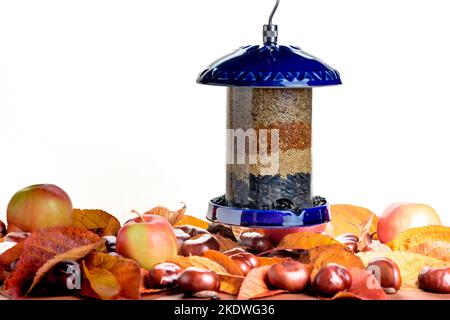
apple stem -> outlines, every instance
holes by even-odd
[[[139,212],[135,210],[131,210],[131,212],[137,214],[139,218],[140,218],[143,223],[145,223],[145,221],[143,217]]]

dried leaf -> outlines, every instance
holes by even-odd
[[[220,247],[220,251],[222,252],[233,249],[239,247],[241,247],[238,243],[230,239],[225,237],[218,234],[213,235],[215,236],[219,243]]]
[[[372,234],[370,231],[375,214],[372,214],[368,219],[368,220],[359,225],[360,230],[359,237],[358,236],[359,242],[358,240],[357,247],[358,251],[363,251],[371,245],[372,241]]]
[[[189,267],[192,267],[193,265],[189,257],[181,256],[179,255],[177,256],[169,259],[165,262],[172,263],[173,263],[177,265],[182,269],[185,269]]]
[[[164,207],[160,206],[154,208],[144,213],[144,215],[149,214],[158,215],[163,217],[168,220],[171,225],[174,226],[178,224],[182,219],[184,216],[186,210],[186,206],[183,202],[183,207],[175,211],[172,211]]]
[[[85,265],[83,260],[83,269],[84,275],[89,283],[90,288],[95,294],[94,298],[99,298],[103,300],[108,300],[117,299],[120,293],[121,287],[115,275],[109,271],[105,269],[98,268],[94,268],[89,270]],[[82,294],[86,295],[86,291],[82,292]]]
[[[257,268],[251,270],[244,279],[240,288],[237,299],[240,300],[247,300],[260,298],[272,296],[278,294],[286,292],[282,290],[270,290],[265,281],[266,275],[271,266],[265,266]]]
[[[21,241],[14,246],[7,250],[3,252],[0,256],[0,265],[2,265],[9,269],[10,264],[19,258],[23,250],[24,246],[24,241]]]
[[[401,233],[393,240],[387,244],[394,250],[406,250],[412,247],[414,247],[426,242],[431,241],[435,241],[450,242],[450,227],[440,226],[428,226],[422,227],[409,229]]]
[[[331,205],[331,217],[332,215],[331,223],[333,232],[332,236],[335,237],[342,234],[347,233],[359,234],[360,232],[358,226],[368,221],[369,219],[374,213],[370,210],[366,208],[350,205],[346,205],[339,204],[335,205]],[[371,226],[369,231],[373,234],[377,231],[377,226],[378,220],[377,216],[374,216]]]
[[[234,260],[233,260],[228,256],[218,251],[213,250],[209,250],[203,253],[203,257],[204,257],[216,262],[225,268],[226,272],[233,275],[243,276],[244,275],[242,271],[239,267]]]
[[[100,272],[96,272],[97,277],[94,278],[86,276],[87,280],[83,282],[81,293],[83,295],[92,297],[89,289],[91,289],[101,298],[109,297],[131,299],[140,299],[141,275],[140,267],[135,261],[98,252],[93,252],[86,257],[83,262],[87,270],[92,274],[92,270],[105,270],[110,273]],[[113,275],[119,285],[119,292],[115,297],[110,294],[115,290],[116,286],[109,273]],[[102,295],[97,292],[98,288],[106,287],[110,289],[104,291],[108,294],[106,294],[101,290]],[[104,278],[101,277],[103,274]]]
[[[400,269],[402,278],[402,289],[409,289],[418,288],[417,283],[417,279],[420,272],[424,267],[446,267],[450,266],[450,263],[434,258],[410,252],[403,251],[383,252],[378,252],[362,252],[357,254],[366,266],[371,261],[376,258],[385,257],[389,258],[396,262]]]
[[[33,281],[27,293],[28,295],[36,285],[40,282],[47,272],[60,262],[65,261],[76,261],[84,257],[97,248],[101,247],[106,240],[102,239],[97,242],[86,245],[72,249],[68,251],[57,255],[48,261],[38,269],[33,279]]]
[[[228,274],[224,275],[225,274],[219,274],[220,281],[220,291],[226,293],[233,295],[237,295],[244,279],[244,276],[232,275]]]
[[[324,266],[330,263],[335,263],[340,265],[349,269],[351,268],[366,269],[361,259],[351,251],[341,246],[333,245],[326,245],[318,247],[308,250],[308,261],[301,261],[305,263],[310,263],[314,268],[312,275],[312,278],[314,278],[318,271]]]
[[[215,272],[219,274],[228,274],[227,270],[222,266],[216,262],[207,258],[198,256],[188,256],[189,260],[192,264],[192,266],[196,267],[210,270]]]
[[[356,268],[350,268],[349,270],[352,276],[352,285],[348,291],[341,292],[337,294],[332,298],[333,300],[340,299],[348,299],[371,300],[386,300],[386,295],[384,291],[376,279],[374,275],[362,269]]]
[[[450,262],[450,242],[434,241],[428,241],[417,246],[413,247],[407,249],[407,251],[419,254],[436,258],[445,261]]]
[[[5,282],[5,294],[15,298],[22,296],[27,289],[22,287],[29,281],[31,281],[35,273],[49,260],[60,254],[64,253],[76,248],[98,242],[102,239],[96,234],[85,229],[70,227],[52,227],[54,228],[41,229],[36,231],[25,240],[23,250],[15,270]]]
[[[207,230],[209,225],[209,223],[205,221],[189,215],[184,215],[178,222],[173,225],[175,226],[190,225],[194,226]]]
[[[116,235],[121,226],[119,221],[115,217],[108,213],[102,210],[87,210],[73,209],[73,226],[80,228],[85,228],[89,230],[94,231],[101,236]]]
[[[278,248],[291,249],[309,249],[317,247],[323,245],[336,245],[344,247],[346,246],[331,237],[322,234],[310,232],[300,232],[298,233],[292,233],[285,236],[278,244]]]
[[[268,258],[270,257],[257,257],[257,258],[259,262],[259,266],[270,266],[285,261],[285,258],[274,257]]]

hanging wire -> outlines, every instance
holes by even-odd
[[[273,9],[269,18],[269,22],[268,25],[272,25],[272,21],[275,14],[278,8],[280,1],[281,0],[277,0],[275,5]]]

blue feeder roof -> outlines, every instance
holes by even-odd
[[[339,72],[323,62],[294,46],[286,46],[274,44],[245,46],[213,63],[199,75],[197,82],[201,84],[223,86],[271,87],[285,87],[300,88],[321,86],[338,85],[342,84]]]

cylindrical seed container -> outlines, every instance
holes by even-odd
[[[269,23],[264,26],[263,33],[264,41],[263,45],[245,46],[213,63],[198,76],[198,84],[228,86],[226,131],[227,137],[226,187],[224,196],[214,199],[210,202],[207,217],[212,221],[231,225],[258,228],[310,228],[325,224],[330,220],[329,207],[324,198],[312,196],[312,92],[314,87],[341,84],[340,75],[336,70],[297,47],[277,45],[278,27],[272,24],[273,11]]]

